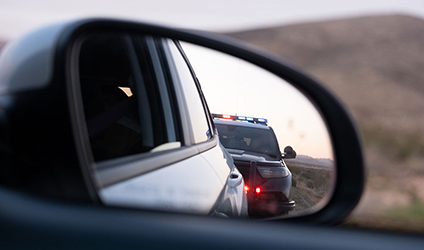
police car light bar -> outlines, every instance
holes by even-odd
[[[233,120],[246,121],[248,122],[262,124],[267,125],[267,119],[263,118],[257,118],[245,116],[236,116],[225,114],[212,114],[213,118],[215,118],[227,120]]]

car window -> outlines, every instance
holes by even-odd
[[[168,42],[173,61],[176,67],[178,75],[184,94],[185,101],[187,105],[188,112],[191,128],[193,135],[193,139],[194,143],[198,143],[203,142],[207,140],[211,137],[211,134],[208,122],[207,117],[208,112],[206,111],[201,98],[199,90],[197,88],[196,83],[188,65],[181,53],[174,42],[172,40],[168,40]]]
[[[149,53],[144,38],[132,39],[129,35],[119,34],[99,34],[91,36],[84,41],[81,48],[79,68],[80,72],[81,90],[86,122],[92,153],[95,161],[102,161],[130,155],[179,147],[181,144],[174,126],[175,122],[173,116],[165,116],[170,112],[163,112],[163,107],[171,105],[168,99],[165,105],[163,100],[168,97],[167,88],[159,90],[157,78],[150,72],[154,72]]]
[[[242,126],[238,126],[219,124],[215,124],[219,132],[220,141],[224,147],[234,149],[238,149],[261,153],[277,157],[278,153],[278,149],[275,137],[271,130],[265,129],[244,127]]]

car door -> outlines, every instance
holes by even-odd
[[[244,181],[242,175],[234,165],[232,157],[222,145],[218,141],[212,148],[206,144],[202,145],[198,144],[204,140],[203,134],[209,134],[218,139],[218,135],[208,109],[206,101],[201,90],[201,86],[181,46],[178,42],[163,38],[163,42],[166,54],[172,57],[173,63],[169,64],[171,71],[178,72],[179,80],[181,84],[183,92],[183,97],[181,101],[186,103],[188,114],[188,118],[193,132],[192,143],[200,146],[199,148],[202,157],[216,173],[222,183],[225,187],[222,193],[219,212],[228,216],[243,216],[247,215],[247,201],[244,190]]]
[[[241,175],[234,172],[232,162],[219,145],[217,136],[212,127],[208,110],[191,70],[176,43],[172,41],[150,37],[131,36],[127,34],[100,34],[88,38],[82,43],[80,73],[82,96],[90,147],[87,150],[92,165],[100,200],[106,205],[165,210],[202,214],[224,214],[228,216],[238,216],[242,214],[243,188]],[[228,190],[227,184],[228,178],[238,180],[237,184]],[[96,41],[102,41],[101,46]]]

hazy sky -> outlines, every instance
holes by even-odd
[[[424,18],[424,2],[419,0],[358,0],[352,1],[330,0],[289,0],[224,0],[205,1],[197,0],[122,0],[118,1],[96,0],[77,0],[67,1],[45,0],[30,1],[16,0],[0,0],[0,37],[9,39],[20,35],[38,26],[57,21],[82,17],[105,16],[158,23],[181,27],[218,31],[224,31],[246,29],[250,28],[318,20],[341,18],[351,16],[396,13],[408,14]]]

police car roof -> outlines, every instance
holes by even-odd
[[[227,125],[236,126],[248,127],[261,129],[270,130],[270,127],[266,125],[262,124],[253,123],[244,121],[232,120],[214,119],[214,123],[217,124]]]

